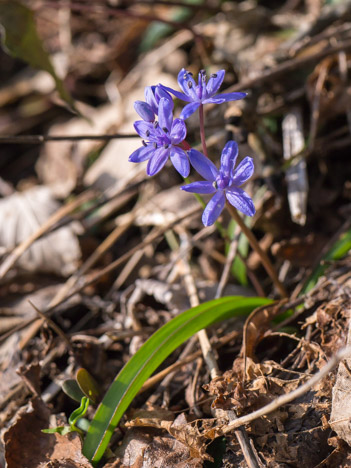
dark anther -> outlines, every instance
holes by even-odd
[[[154,141],[153,146],[156,150],[157,148],[157,143],[155,142]]]
[[[217,191],[218,188],[217,181],[213,181],[212,185]]]
[[[187,72],[188,75],[193,76],[193,73],[191,72]]]
[[[167,149],[169,148],[169,144],[164,144],[164,148]]]
[[[200,74],[204,75],[205,73],[206,75],[206,72],[203,68],[201,71],[200,69]]]
[[[150,131],[148,130],[147,129],[145,133],[147,138],[148,137],[150,136]]]
[[[189,89],[191,89],[193,85],[192,86],[192,82],[188,82],[187,84]]]
[[[158,123],[156,120],[153,124],[154,128],[156,129],[158,127]]]
[[[183,75],[183,79],[186,80],[188,76],[188,74],[186,73]]]
[[[162,130],[166,133],[170,132],[169,131],[166,127],[163,127]]]
[[[214,73],[209,76],[212,78],[217,78],[217,74]]]
[[[143,146],[145,146],[146,148],[147,145],[145,141],[143,139],[142,142]]]

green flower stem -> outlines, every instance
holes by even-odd
[[[262,263],[267,273],[270,277],[282,297],[288,297],[287,293],[283,285],[279,279],[277,274],[267,254],[263,251],[254,235],[250,229],[246,225],[241,217],[238,213],[236,209],[228,202],[226,202],[226,207],[232,218],[237,222],[240,227],[242,231],[246,236],[251,246],[257,253],[260,257]]]

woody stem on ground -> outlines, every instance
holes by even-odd
[[[233,206],[227,202],[226,207],[229,213],[234,220],[240,226],[241,230],[247,238],[252,248],[257,252],[266,271],[272,280],[276,288],[279,292],[282,297],[287,297],[287,293],[283,285],[279,279],[277,273],[268,256],[264,250],[262,249],[253,233],[246,225],[244,221]]]
[[[199,108],[199,119],[200,133],[202,146],[203,150],[203,154],[207,157],[208,157],[205,134],[204,123],[204,116],[203,105],[201,104]]]

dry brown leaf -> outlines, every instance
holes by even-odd
[[[0,201],[0,245],[10,250],[29,237],[34,232],[59,208],[59,204],[54,198],[49,188],[40,186],[32,188],[24,192],[14,194]],[[36,241],[17,261],[17,265],[26,271],[37,272],[49,272],[64,276],[71,274],[76,268],[81,255],[78,241],[71,225],[61,228]]]
[[[205,460],[213,460],[206,452],[206,446],[204,442],[204,438],[197,429],[197,427],[187,422],[185,415],[182,412],[173,422],[173,414],[168,411],[165,414],[164,411],[145,411],[133,413],[141,415],[126,423],[126,427],[150,427],[158,429],[164,429],[177,440],[189,448],[192,458],[199,458]]]
[[[62,436],[59,434],[46,434],[41,431],[49,426],[50,411],[42,401],[38,398],[34,398],[28,405],[28,407],[22,408],[18,413],[15,421],[9,429],[4,433],[5,453],[5,457],[8,468],[43,468],[49,466],[72,468],[91,468],[92,466],[86,458],[82,455],[81,448],[81,441],[78,433],[72,433],[67,436]]]
[[[250,314],[245,323],[244,328],[242,351],[241,353],[244,357],[244,359],[249,358],[253,359],[256,346],[269,328],[269,326],[272,320],[279,312],[281,303],[279,304],[274,304],[256,309]]]
[[[152,428],[131,428],[127,433],[121,446],[117,449],[116,453],[118,458],[106,466],[106,468],[161,468],[168,467],[189,468],[199,468],[203,466],[201,459],[191,458],[189,449],[183,444],[169,435],[163,436],[159,436],[159,431]]]

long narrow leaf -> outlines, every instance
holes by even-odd
[[[351,229],[347,230],[349,231],[344,232],[323,257],[324,261],[338,260],[342,258],[350,251],[351,247]],[[312,273],[302,290],[302,293],[306,293],[312,289],[316,284],[319,277],[323,274],[327,267],[326,265],[319,264]]]
[[[200,305],[184,312],[173,319],[152,335],[122,369],[108,390],[91,423],[84,443],[83,450],[84,455],[94,462],[98,462],[102,457],[114,430],[124,413],[144,383],[163,361],[180,345],[200,330],[218,321],[236,316],[249,314],[253,309],[270,303],[270,299],[262,298],[252,298],[233,296],[214,300]]]

